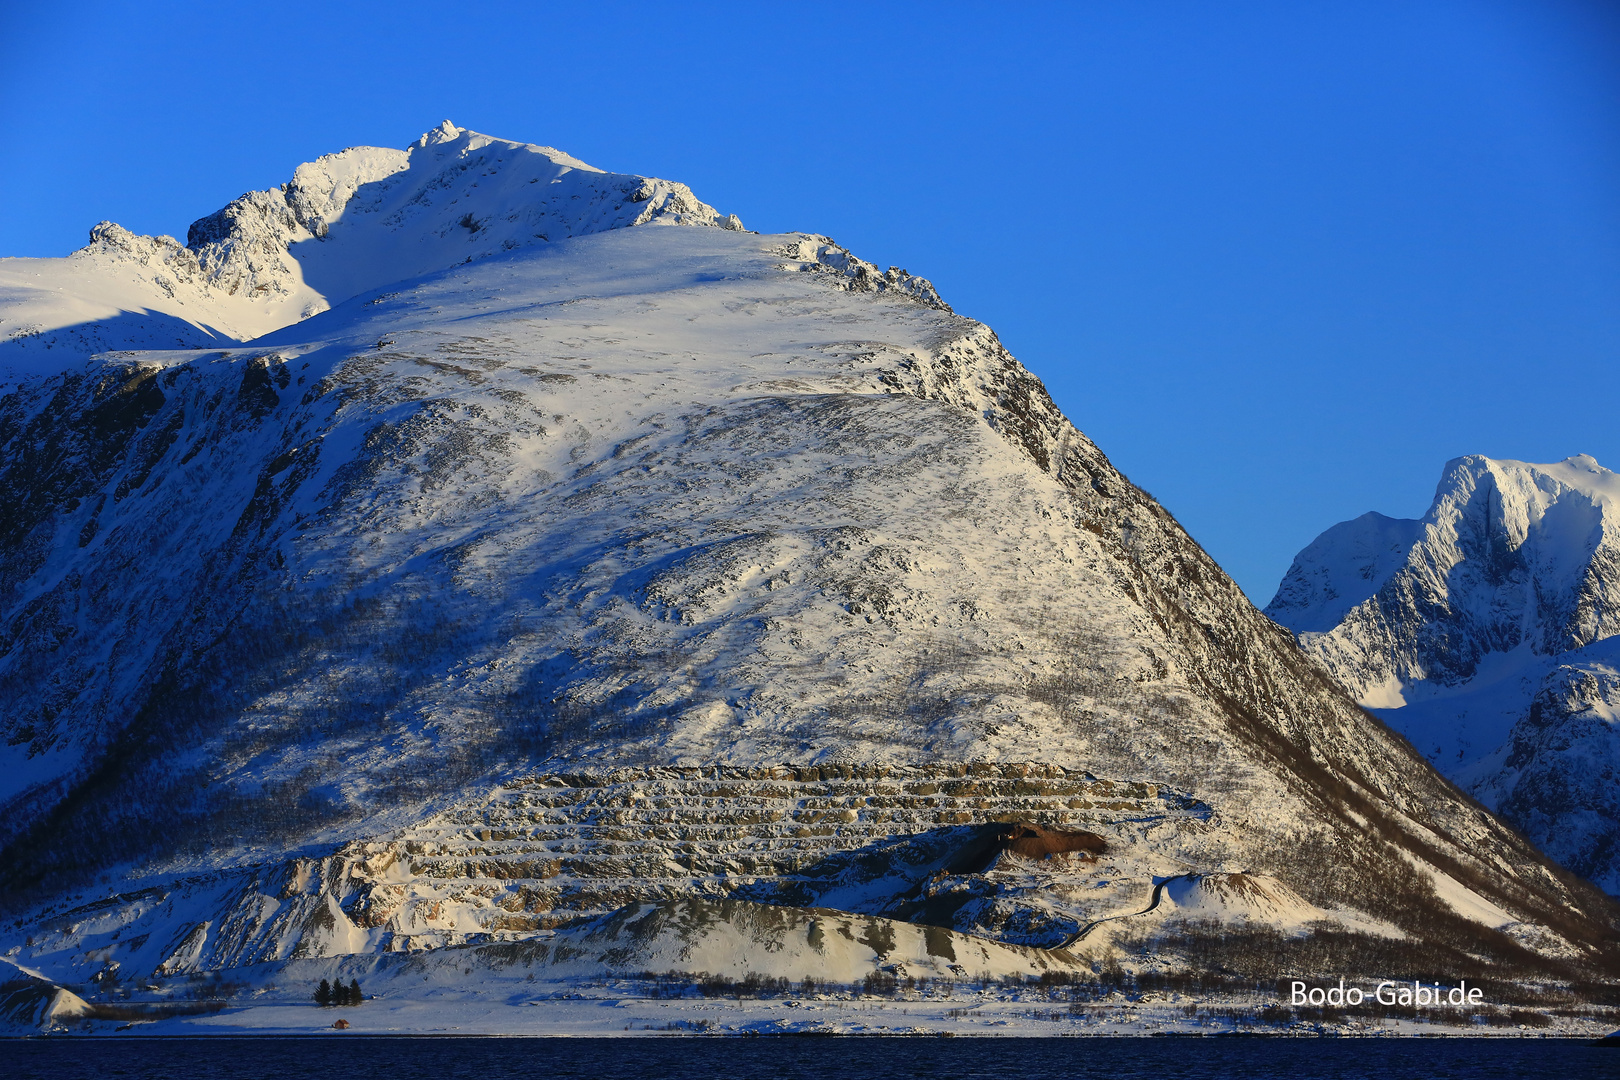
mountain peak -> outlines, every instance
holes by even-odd
[[[1418,604],[1449,619],[1480,620],[1494,627],[1482,638],[1471,634],[1454,637],[1468,657],[1459,659],[1461,676],[1469,678],[1482,652],[1510,650],[1527,641],[1538,654],[1578,647],[1606,634],[1614,618],[1586,598],[1594,559],[1604,560],[1620,535],[1620,478],[1589,455],[1578,454],[1551,465],[1469,455],[1447,461],[1428,512],[1421,519],[1396,519],[1373,513],[1332,526],[1298,554],[1265,613],[1297,634],[1317,635],[1369,615],[1380,603]],[[1392,645],[1384,658],[1351,680],[1351,690],[1365,704],[1382,706],[1385,676],[1409,683],[1441,674]]]
[[[1597,474],[1608,474],[1612,472],[1600,465],[1592,455],[1581,453],[1565,459],[1561,464]]]
[[[459,128],[449,119],[445,119],[435,128],[423,134],[417,141],[416,146],[424,148],[435,145],[455,139],[461,136],[465,129]]]
[[[590,173],[608,175],[605,171],[551,146],[511,141],[457,126],[446,119],[437,127],[423,134],[404,151],[407,167],[421,167],[427,163],[445,161],[473,154],[493,145],[510,152],[537,156],[564,170],[577,170]],[[430,150],[436,152],[433,156],[414,159],[411,155]]]
[[[278,298],[318,311],[371,289],[501,253],[603,231],[647,224],[705,225],[741,229],[741,222],[699,201],[686,185],[638,175],[605,172],[554,148],[493,138],[445,121],[404,151],[360,146],[298,166],[291,182],[279,189],[249,193],[192,226],[187,239],[213,284],[232,296],[257,297],[274,307]]]
[[[1566,490],[1574,491],[1596,499],[1620,501],[1620,477],[1600,464],[1592,455],[1581,453],[1553,463],[1538,463],[1507,459],[1494,459],[1481,455],[1469,455],[1453,459],[1446,464],[1435,497],[1436,504],[1462,490],[1471,490],[1489,477],[1489,483],[1519,490],[1532,502],[1542,502]]]
[[[47,373],[109,349],[203,347],[261,337],[368,291],[490,257],[595,233],[644,225],[695,225],[741,230],[743,222],[704,203],[684,184],[635,174],[605,172],[555,148],[494,138],[445,121],[404,149],[358,146],[300,164],[285,185],[244,195],[190,225],[185,246],[165,237],[139,237],[109,222],[94,228],[89,245],[65,259],[11,259],[0,273],[0,374]]]

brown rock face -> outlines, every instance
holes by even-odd
[[[1107,850],[1104,838],[1094,833],[1078,830],[1049,829],[1026,823],[1016,823],[1003,832],[1000,838],[1003,849],[1017,855],[1033,859],[1045,859],[1055,854],[1071,852],[1083,852],[1093,857]]]

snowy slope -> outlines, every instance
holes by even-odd
[[[1334,527],[1299,554],[1266,613],[1290,628],[1367,707],[1375,708],[1447,773],[1567,865],[1615,892],[1620,889],[1615,843],[1620,834],[1620,728],[1616,728],[1616,634],[1620,627],[1620,478],[1584,454],[1549,466],[1469,457],[1448,463],[1428,515],[1404,522],[1372,514]]]
[[[1095,920],[1141,913],[1166,878],[1226,883],[1176,894],[1198,924],[1256,920],[1304,934],[1313,920],[1565,963],[1599,964],[1614,908],[1467,801],[1328,681],[1151,499],[1122,477],[983,325],[953,314],[924,279],[866,264],[821,236],[633,225],[725,223],[675,185],[583,171],[551,152],[448,131],[426,137],[385,180],[320,166],[343,212],[311,240],[255,225],[256,196],[227,209],[226,241],[202,237],[198,267],[297,290],[322,281],[334,307],[238,346],[106,354],[27,381],[0,401],[0,724],[6,735],[0,867],[20,952],[62,979],[114,964],[175,974],[291,958],[517,939],[645,901],[732,897],[894,916],[1023,945],[1059,945]],[[1098,856],[1027,860],[995,844],[1016,823],[1089,831],[1107,843]],[[575,234],[501,247],[561,213],[531,171],[562,170],[603,195],[567,199]],[[378,282],[387,265],[424,273]]]

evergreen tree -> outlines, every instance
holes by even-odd
[[[323,978],[314,994],[314,1000],[318,1005],[325,1006],[332,1004],[333,1000],[332,990],[328,980]]]
[[[359,1005],[363,999],[362,991],[358,983],[357,979],[352,979],[348,988],[349,998],[350,1005]]]

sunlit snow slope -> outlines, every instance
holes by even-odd
[[[1615,908],[1450,787],[1403,741],[1365,714],[1068,420],[987,327],[949,311],[925,280],[863,263],[822,236],[748,234],[670,183],[592,172],[562,155],[445,128],[403,153],[355,150],[301,168],[286,190],[247,197],[192,229],[202,298],[285,325],[248,343],[188,350],[120,350],[39,370],[0,403],[0,728],[6,735],[0,865],[20,959],[53,978],[84,980],[112,965],[162,977],[284,959],[522,939],[632,904],[694,897],[833,907],[1048,948],[1256,920],[1286,934],[1407,936],[1521,970],[1602,969]],[[54,270],[94,297],[107,277],[136,289],[152,264],[74,256]],[[1072,846],[1029,852],[1014,841],[1039,825]],[[33,293],[6,293],[0,318],[36,318]],[[73,333],[106,344],[129,324],[119,314]]]
[[[1584,454],[1548,466],[1470,456],[1448,463],[1429,513],[1421,520],[1395,520],[1372,514],[1333,527],[1299,554],[1266,613],[1292,630],[1360,700],[1402,731],[1440,768],[1569,866],[1613,892],[1620,891],[1620,590],[1620,478]]]

